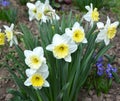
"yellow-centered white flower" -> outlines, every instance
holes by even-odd
[[[37,70],[29,69],[26,70],[26,74],[28,78],[27,79],[24,83],[25,86],[30,86],[31,85],[36,89],[41,89],[43,87],[49,87],[49,84],[47,80],[46,80],[49,74],[48,67],[46,64],[44,64],[41,66],[42,67]]]
[[[72,30],[69,29],[71,28],[66,28],[65,30],[65,34],[69,36],[75,43],[87,43],[87,39],[85,37],[85,33],[83,28],[84,27],[80,26],[81,25],[77,22],[76,21],[72,28]]]
[[[86,6],[84,7],[88,10],[87,15],[86,13],[83,17],[86,21],[90,22],[90,25],[93,26],[93,23],[99,20],[99,13],[97,9],[98,8],[94,8],[93,10],[93,4],[91,2],[90,6]]]
[[[96,42],[100,42],[104,40],[106,46],[107,45],[110,43],[110,39],[113,39],[114,38],[117,31],[117,28],[119,24],[119,22],[117,21],[113,23],[112,24],[109,18],[110,17],[107,17],[107,21],[105,26],[104,27],[104,23],[100,22],[97,23],[97,26],[100,31],[98,34],[97,39],[96,37]]]
[[[50,6],[49,1],[50,0],[46,0],[44,5],[43,8],[44,15],[48,18],[46,19],[49,20],[52,22],[52,20],[59,20],[60,18],[55,12],[55,10]]]
[[[14,44],[12,43],[18,44],[18,42],[16,36],[14,34],[14,29],[13,31],[14,27],[14,24],[12,23],[10,27],[5,25],[3,27],[5,28],[6,38],[7,36],[7,41],[10,42],[10,47]]]
[[[39,20],[37,21],[43,20],[41,21],[46,22],[46,17],[44,16],[43,9],[42,9],[44,5],[42,2],[38,1],[36,1],[35,4],[31,3],[29,3],[28,1],[27,6],[29,9],[28,14],[29,12],[29,20],[32,21],[34,19]]]
[[[43,48],[41,47],[36,47],[36,48],[32,50],[34,51],[29,50],[25,50],[24,52],[25,58],[25,62],[31,69],[35,69],[36,70],[40,68],[41,68],[42,64],[46,63],[46,58],[45,60],[44,55]]]
[[[69,38],[71,37],[69,37],[65,34],[62,35],[56,34],[53,36],[52,44],[48,45],[46,48],[47,50],[52,51],[55,58],[59,59],[63,59],[68,62],[71,62],[71,53],[74,53],[77,49],[77,45]]]

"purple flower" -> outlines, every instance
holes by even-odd
[[[104,68],[102,63],[103,61],[103,57],[100,57],[97,61],[96,65],[97,67],[97,74],[100,76],[102,76],[104,72]]]
[[[97,67],[97,74],[100,76],[102,76],[104,72],[104,68],[102,67]]]
[[[9,6],[10,2],[7,0],[2,0],[1,5],[5,7],[8,6]]]
[[[97,61],[97,63],[102,63],[103,61],[103,57],[99,57]]]
[[[113,77],[112,73],[115,72],[117,72],[117,69],[112,67],[112,65],[110,64],[107,65],[106,73],[109,78],[112,78]]]

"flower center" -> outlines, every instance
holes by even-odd
[[[6,36],[8,39],[8,41],[12,40],[13,33],[9,31],[6,31]]]
[[[97,8],[95,8],[92,12],[92,16],[91,14],[92,18],[93,21],[98,21],[99,19],[99,11],[98,13]]]
[[[107,33],[109,39],[115,38],[114,37],[115,35],[117,31],[116,32],[116,27],[114,26],[110,27],[109,26]]]
[[[79,43],[77,42],[82,42],[82,41],[84,38],[84,32],[79,29],[78,29],[74,31],[73,34],[72,38],[75,42]]]
[[[42,17],[42,13],[40,12],[36,14],[38,15],[37,16],[37,17],[39,21]]]
[[[34,11],[32,12],[36,14],[37,13],[37,9],[35,7],[32,11]]]
[[[0,45],[4,45],[5,41],[5,37],[4,33],[0,33]]]
[[[55,46],[53,51],[54,55],[60,59],[61,58],[63,58],[67,56],[69,51],[69,48],[67,44],[61,44],[57,46]]]
[[[34,74],[31,79],[31,82],[34,87],[39,87],[43,86],[44,82],[44,78],[39,74]]]
[[[29,64],[33,65],[31,67],[35,69],[37,69],[41,66],[42,63],[39,57],[34,55],[35,56],[31,56],[30,59],[31,63]],[[36,67],[37,68],[35,68],[35,67]]]

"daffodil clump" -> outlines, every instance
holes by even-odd
[[[29,19],[31,22],[34,18],[35,19],[38,21],[45,22],[50,20],[51,21],[56,19],[57,20],[61,19],[59,17],[55,12],[55,11],[50,5],[48,0],[46,0],[45,3],[43,3],[40,1],[36,1],[36,3],[35,4],[31,3],[27,3],[27,7],[29,8],[28,14],[29,12]]]
[[[17,38],[16,38],[13,30],[14,24],[9,27],[4,25],[5,30],[5,34],[0,31],[0,44],[4,44],[4,36],[6,36],[9,43],[11,47],[15,43],[16,48],[19,58],[20,59],[13,59],[19,63],[15,66],[20,74],[20,78],[13,72],[10,67],[9,70],[15,79],[20,89],[19,94],[21,94],[21,99],[36,101],[77,101],[77,97],[81,88],[85,82],[90,72],[96,63],[99,57],[103,56],[106,52],[111,47],[110,40],[114,38],[117,31],[117,28],[119,24],[118,20],[112,24],[108,16],[107,21],[105,26],[102,22],[99,22],[99,13],[95,7],[93,10],[93,5],[88,6],[84,7],[88,10],[87,14],[83,15],[82,20],[79,21],[72,17],[71,12],[68,17],[62,16],[64,17],[60,20],[59,16],[56,14],[54,9],[50,5],[48,0],[44,3],[40,1],[36,1],[35,4],[31,3],[27,3],[28,10],[29,16],[29,20],[31,21],[35,19],[38,23],[37,24],[40,34],[40,40],[24,25],[20,23],[20,28],[22,31],[23,35],[22,35],[25,48],[20,48],[18,44]],[[86,27],[82,23],[83,19],[87,21],[90,23],[88,28],[84,28]],[[95,52],[96,56],[94,57]]]

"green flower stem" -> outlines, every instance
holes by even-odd
[[[38,96],[38,101],[43,101],[41,98],[38,90],[36,90],[37,98]]]

